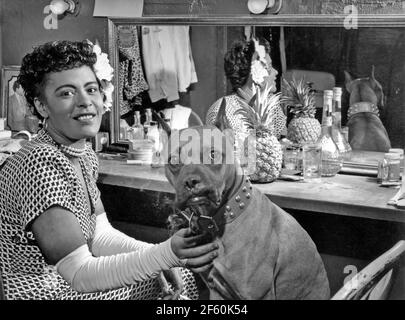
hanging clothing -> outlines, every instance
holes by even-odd
[[[152,102],[155,102],[161,99],[167,99],[168,102],[179,99],[179,92],[186,92],[189,85],[198,81],[191,49],[191,45],[189,35],[189,26],[142,26],[142,54],[147,81],[149,85],[149,95]]]
[[[137,26],[118,26],[118,45],[120,57],[119,68],[119,82],[120,94],[119,93],[120,100],[119,102],[120,106],[120,115],[124,115],[133,109],[131,107],[132,100],[137,99],[139,94],[144,91],[150,89],[145,79],[142,67],[139,45]]]

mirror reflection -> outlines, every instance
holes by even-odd
[[[361,166],[374,165],[391,148],[405,148],[404,122],[405,112],[403,112],[405,81],[405,33],[403,28],[381,27],[350,29],[331,27],[288,27],[194,26],[144,25],[118,24],[115,35],[119,77],[117,84],[119,101],[115,105],[115,117],[120,118],[116,142],[124,142],[131,138],[131,127],[138,122],[144,124],[147,119],[147,109],[161,111],[171,125],[180,128],[206,122],[210,107],[222,97],[235,93],[236,89],[224,72],[224,57],[234,42],[253,35],[268,42],[271,67],[276,71],[275,92],[283,91],[283,79],[304,79],[315,95],[315,117],[321,124],[323,102],[322,92],[337,87],[342,88],[341,107],[341,126],[348,131],[347,138],[353,150],[352,157],[345,160]],[[285,107],[286,127],[294,117],[289,107]]]

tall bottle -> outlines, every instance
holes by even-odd
[[[322,123],[322,129],[321,134],[317,142],[321,145],[322,160],[321,169],[321,176],[325,177],[332,176],[336,175],[341,169],[343,165],[343,158],[341,154],[337,145],[333,139],[332,134],[332,110],[333,90],[325,90],[323,99],[324,101],[323,107],[323,111],[324,117]]]
[[[158,125],[158,144],[155,143],[152,159],[152,167],[163,167],[164,165],[164,160],[165,160],[162,154],[163,149],[168,137],[166,132],[163,128],[162,126]],[[170,128],[170,119],[163,119],[167,124]]]
[[[157,151],[159,148],[159,134],[158,123],[155,121],[151,121],[148,127],[148,131],[146,135],[146,138],[154,142],[154,151]]]
[[[145,138],[148,134],[148,132],[151,125],[152,119],[152,110],[150,108],[146,108],[145,111],[145,118],[144,125],[143,123]]]
[[[120,130],[119,132],[120,140],[124,140],[128,139],[128,135],[130,127],[127,122],[123,119],[120,119]]]
[[[350,159],[352,149],[345,136],[342,130],[341,121],[341,104],[342,88],[338,87],[333,87],[332,114],[332,137],[337,145],[342,156],[344,160]]]
[[[134,122],[131,128],[131,134],[129,139],[131,140],[144,139],[144,128],[142,124],[141,123],[140,117],[140,113],[139,111],[135,111],[134,116]]]

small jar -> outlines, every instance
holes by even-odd
[[[403,175],[404,169],[404,149],[398,148],[392,148],[387,152],[392,153],[398,153],[400,156],[400,168],[401,176]]]
[[[400,154],[396,153],[387,153],[384,155],[384,159],[381,166],[382,166],[382,170],[381,177],[383,183],[386,182],[399,182],[400,180]]]
[[[300,158],[300,153],[299,148],[292,146],[288,146],[284,149],[283,156],[283,167],[288,170],[297,170],[298,166],[299,156]]]

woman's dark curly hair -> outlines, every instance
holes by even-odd
[[[225,54],[224,61],[224,68],[226,76],[229,80],[232,86],[234,91],[246,84],[251,72],[251,67],[252,57],[255,51],[255,45],[253,40],[236,40],[232,45],[229,51]],[[259,43],[265,47],[266,53],[270,53],[270,45],[268,41],[263,38],[259,38]]]
[[[64,41],[55,41],[49,42],[34,48],[32,52],[24,56],[19,75],[17,80],[21,85],[25,93],[25,96],[29,105],[34,106],[34,99],[37,97],[43,97],[43,90],[47,74],[80,67],[84,65],[88,66],[93,70],[93,66],[97,60],[97,56],[93,51],[93,47],[88,41],[77,41],[77,42],[62,40]]]

